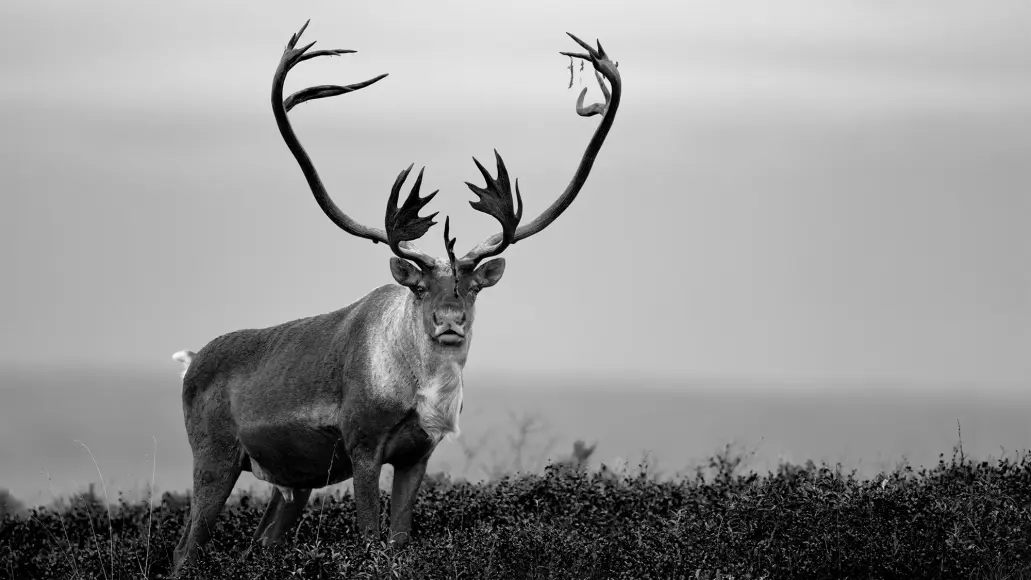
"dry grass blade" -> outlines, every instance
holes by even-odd
[[[323,494],[322,503],[317,524],[315,543],[316,549],[319,545],[319,536],[323,514],[325,507],[327,496],[329,492],[328,489]],[[334,452],[331,456],[329,465],[327,472],[326,487],[328,487],[331,476],[333,464],[336,453]]]
[[[153,441],[152,466],[152,479],[150,488],[150,492],[148,500],[148,522],[144,571],[144,577],[149,578],[150,565],[149,556],[152,532],[153,516],[153,504],[154,488],[156,477],[156,437],[152,437]]]
[[[102,473],[92,451],[82,442],[78,440],[74,440],[87,450],[96,468],[101,483],[105,501],[105,506],[109,522],[109,535],[110,551],[111,571],[112,577],[114,574],[114,551],[113,528],[113,522],[110,511],[110,503]],[[99,556],[99,543],[98,545],[98,558]],[[106,572],[104,577],[107,577]]]

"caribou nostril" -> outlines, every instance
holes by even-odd
[[[433,320],[436,325],[453,324],[459,326],[463,325],[466,320],[466,312],[446,311],[442,313],[434,311],[433,314]]]

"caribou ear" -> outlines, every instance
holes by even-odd
[[[410,288],[419,284],[422,278],[422,272],[414,265],[406,260],[396,257],[391,257],[390,262],[391,272],[395,280],[402,285]]]
[[[479,266],[473,274],[474,281],[478,289],[488,288],[498,283],[501,279],[505,269],[505,258],[496,258],[485,263]]]

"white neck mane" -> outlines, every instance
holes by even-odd
[[[463,398],[463,387],[462,368],[456,361],[450,364],[440,367],[436,373],[428,377],[426,383],[417,392],[416,408],[421,426],[435,442],[439,442],[446,434],[460,435],[459,419]]]

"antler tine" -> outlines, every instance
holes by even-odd
[[[300,38],[310,23],[310,19],[308,19],[302,26],[299,31],[293,34],[288,42],[287,46],[287,50],[293,49]]]
[[[590,44],[585,42],[570,32],[565,32],[568,36],[583,48],[592,56],[596,58],[601,57],[600,51],[596,51]]]
[[[605,103],[595,103],[585,108],[583,104],[588,88],[584,87],[578,97],[576,105],[576,110],[578,115],[586,117],[593,116],[599,114],[604,114],[611,99],[611,95],[600,74],[595,70],[595,75],[605,99]]]
[[[497,255],[508,246],[542,231],[567,209],[584,185],[599,152],[612,126],[621,97],[621,80],[616,63],[610,60],[598,40],[596,49],[567,31],[568,36],[588,52],[580,53],[561,51],[562,55],[591,61],[605,100],[604,104],[593,104],[585,108],[583,102],[586,92],[586,87],[581,93],[577,101],[576,110],[580,116],[602,115],[602,119],[589,142],[571,181],[557,199],[534,220],[509,232],[508,223],[493,213],[473,204],[474,208],[491,214],[502,222],[503,231],[487,238],[462,257],[461,262],[474,264],[485,258]],[[488,207],[483,201],[480,188],[467,184],[476,193],[481,196],[480,206]],[[487,178],[489,189],[492,182],[477,161],[477,165]],[[503,167],[499,157],[499,179]],[[605,86],[604,79],[608,80],[612,92]],[[519,196],[517,184],[516,192]]]
[[[310,87],[294,93],[284,101],[284,106],[288,112],[297,105],[306,101],[340,95],[352,92],[368,86],[388,76],[388,74],[383,74],[368,80],[346,86],[332,85],[323,85]],[[330,51],[318,51],[324,55],[337,54]],[[357,51],[348,51],[352,53]]]
[[[397,205],[401,187],[415,163],[401,171],[394,183],[388,201],[385,216],[385,230],[388,243],[394,253],[401,258],[413,261],[426,271],[434,268],[436,260],[413,245],[407,243],[402,247],[401,242],[409,242],[421,238],[436,222],[432,220],[440,212],[435,212],[427,216],[418,216],[419,211],[429,203],[437,194],[439,190],[434,191],[423,198],[419,196],[425,167],[421,169],[409,194],[399,209]]]
[[[353,54],[359,52],[351,49],[328,49],[326,50],[321,50],[308,53],[307,52],[297,59],[297,62],[301,62],[321,56],[333,56],[345,54]],[[315,44],[314,41],[307,46],[309,47]]]
[[[332,56],[356,52],[348,49],[336,49],[307,52],[315,43],[310,43],[299,48],[294,48],[309,24],[309,19],[297,33],[293,34],[285,47],[278,66],[274,74],[271,95],[271,102],[277,125],[284,140],[300,167],[319,206],[332,222],[349,234],[372,241],[373,243],[388,242],[386,233],[382,230],[362,225],[343,212],[331,199],[310,157],[299,140],[286,113],[295,106],[306,101],[349,93],[371,85],[388,76],[383,74],[363,82],[345,86],[328,85],[312,87],[297,92],[286,99],[282,97],[287,74],[297,63],[321,56]]]

